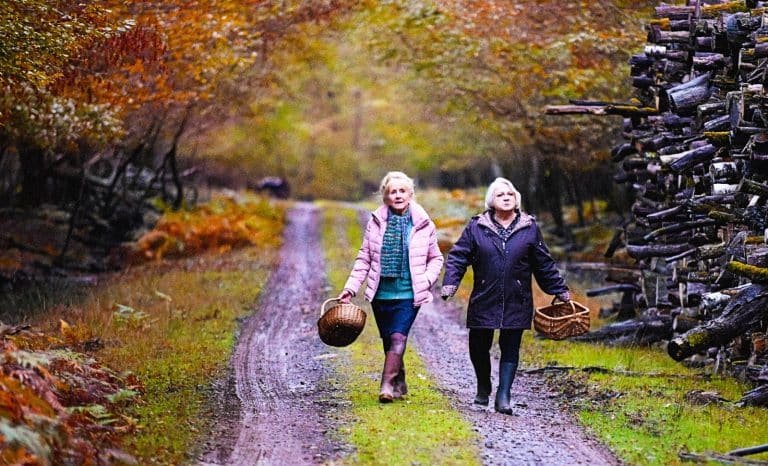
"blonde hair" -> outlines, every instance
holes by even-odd
[[[516,201],[515,209],[521,209],[521,196],[518,190],[514,186],[511,181],[505,178],[498,177],[490,184],[486,193],[485,202],[485,206],[489,209],[493,207],[493,203],[495,191],[500,188],[509,188],[514,194]]]
[[[409,177],[404,173],[399,171],[391,171],[386,174],[382,180],[380,186],[380,190],[382,197],[382,201],[386,203],[386,195],[389,185],[394,181],[399,181],[403,182],[407,186],[412,196],[414,193],[414,180]]]

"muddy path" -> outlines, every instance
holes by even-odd
[[[475,378],[468,353],[468,331],[459,320],[459,310],[453,301],[445,302],[436,297],[435,301],[422,307],[412,329],[414,345],[430,373],[458,411],[471,423],[481,439],[479,444],[483,465],[571,465],[575,464],[614,465],[622,464],[607,448],[589,436],[578,426],[570,415],[559,408],[555,399],[557,395],[549,388],[541,377],[519,371],[512,386],[513,416],[503,415],[494,412],[492,405],[497,381],[498,347],[494,345],[492,367],[493,392],[489,408],[476,406],[472,403],[475,393]]]
[[[333,436],[325,433],[336,431],[334,414],[339,401],[334,396],[341,391],[334,387],[329,367],[323,363],[327,350],[317,337],[316,321],[325,286],[323,254],[320,248],[319,211],[310,204],[298,204],[289,211],[279,263],[258,303],[255,311],[242,325],[232,364],[232,377],[222,388],[219,412],[215,416],[221,420],[221,430],[209,444],[199,463],[210,465],[294,465],[327,463],[342,454],[344,446],[330,440]]]
[[[279,262],[251,316],[243,322],[232,362],[231,377],[218,388],[219,404],[215,414],[217,431],[206,445],[198,463],[202,465],[275,465],[330,464],[349,455],[354,450],[337,434],[341,421],[337,414],[345,409],[344,388],[335,383],[332,366],[326,362],[330,353],[317,336],[316,322],[319,304],[327,293],[319,230],[320,216],[317,208],[309,204],[298,204],[289,211]],[[436,301],[422,307],[413,329],[409,351],[417,351],[437,384],[453,405],[473,426],[478,435],[483,465],[522,465],[621,464],[608,449],[586,435],[567,413],[560,410],[553,394],[540,377],[519,372],[512,389],[515,414],[508,417],[473,405],[475,381],[467,350],[467,332],[459,318],[459,310],[455,302]],[[367,221],[367,213],[360,212],[361,223]],[[419,403],[411,396],[410,402]]]

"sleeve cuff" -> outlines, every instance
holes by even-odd
[[[441,296],[446,296],[450,297],[454,295],[455,294],[457,290],[457,286],[453,285],[443,285],[441,291]]]

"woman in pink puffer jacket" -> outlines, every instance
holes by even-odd
[[[379,398],[379,402],[386,403],[407,393],[403,360],[408,334],[421,305],[432,301],[431,287],[438,279],[444,260],[438,246],[436,227],[422,207],[413,201],[414,181],[402,172],[390,172],[383,179],[380,187],[384,204],[374,212],[366,227],[363,242],[343,291],[337,298],[342,302],[349,302],[367,278],[365,297],[370,302],[383,344],[385,355]]]

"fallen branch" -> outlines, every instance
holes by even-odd
[[[764,406],[768,405],[768,385],[763,385],[749,391],[745,393],[742,397],[737,403],[738,406]]]
[[[643,377],[689,379],[699,379],[703,377],[697,375],[673,374],[660,372],[641,372],[609,369],[601,366],[587,366],[583,367],[569,366],[557,366],[549,365],[541,367],[522,371],[527,374],[535,374],[553,372],[566,372],[577,371],[581,372],[618,375],[632,377]]]
[[[751,460],[740,457],[715,453],[699,454],[684,452],[677,454],[682,460],[700,463],[717,462],[729,464],[741,464],[764,465],[768,465],[768,462],[757,460]]]
[[[727,453],[727,455],[740,456],[744,456],[756,454],[761,453],[768,451],[768,443],[760,445],[733,450]]]

